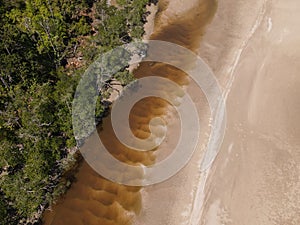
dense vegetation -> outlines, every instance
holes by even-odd
[[[142,36],[145,19],[145,6],[150,0],[117,0],[117,7],[108,5],[106,0],[0,0],[0,114],[0,224],[21,224],[30,221],[38,221],[41,211],[63,192],[69,181],[62,182],[62,177],[65,171],[71,166],[70,161],[72,149],[76,149],[76,144],[73,136],[71,118],[71,109],[74,92],[77,84],[86,67],[93,61],[98,54]],[[133,77],[124,69],[115,76],[125,86]],[[105,110],[104,95],[108,90],[104,90],[96,111],[99,117]]]

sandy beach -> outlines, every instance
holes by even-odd
[[[177,43],[199,54],[214,72],[226,99],[227,115],[227,126],[224,140],[219,153],[211,168],[205,172],[200,172],[200,165],[210,131],[210,113],[204,94],[187,85],[188,90],[197,106],[202,128],[197,149],[190,162],[177,174],[165,182],[142,188],[130,188],[107,181],[98,175],[84,162],[76,176],[77,181],[66,195],[46,218],[46,224],[79,224],[192,225],[296,225],[300,224],[300,109],[299,92],[300,78],[299,74],[300,47],[299,16],[300,4],[295,0],[280,1],[252,0],[247,2],[240,0],[213,1],[209,0],[161,0],[153,23],[147,25],[147,37]],[[170,110],[165,114],[166,106],[160,102],[161,107],[146,108],[140,104],[133,112],[136,124],[147,123],[153,114],[159,113],[167,118],[170,131],[166,141],[155,154],[142,155],[132,154],[126,149],[126,157],[116,153],[118,159],[131,162],[137,158],[146,165],[162,158],[171,151],[179,128],[174,112]],[[171,79],[183,86],[187,84],[185,75],[164,65],[154,65],[142,64],[135,73],[138,78],[156,73]],[[101,135],[115,151],[119,146],[113,136],[109,122],[105,122]],[[149,99],[148,106],[159,102]],[[133,126],[137,136],[142,135],[140,131]],[[149,132],[148,127],[143,134]]]
[[[300,118],[299,89],[300,81],[299,70],[300,48],[300,32],[295,28],[299,26],[299,13],[300,6],[297,1],[289,0],[287,1],[248,1],[220,1],[218,11],[212,24],[208,29],[200,48],[199,53],[210,64],[223,87],[227,97],[228,122],[225,138],[220,152],[208,176],[205,188],[205,196],[202,215],[200,224],[210,225],[229,224],[270,224],[300,225],[300,129],[299,124]]]

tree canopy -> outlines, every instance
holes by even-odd
[[[141,38],[143,34],[144,15],[146,11],[145,5],[150,2],[146,0],[118,0],[118,6],[107,5],[107,0],[0,0],[0,96],[0,224],[24,224],[29,221],[38,221],[40,212],[60,194],[68,182],[62,183],[64,171],[69,167],[65,162],[69,161],[71,149],[76,148],[75,140],[73,136],[71,116],[72,102],[77,83],[87,66],[101,53],[137,38]],[[101,117],[106,107],[104,102],[109,86],[104,90],[100,94],[96,110],[96,116]],[[113,76],[124,85],[133,80],[133,75],[124,69]]]

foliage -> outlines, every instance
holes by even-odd
[[[65,162],[70,158],[69,151],[76,146],[72,128],[72,104],[75,90],[83,72],[92,61],[100,54],[142,36],[145,10],[148,0],[120,0],[118,7],[107,5],[106,0],[0,0],[0,21],[1,25],[0,36],[0,153],[0,224],[20,224],[28,219],[33,218],[47,205],[64,190],[59,182],[62,178],[66,167]],[[102,117],[107,107],[106,100],[110,86],[109,82],[101,91],[95,112],[97,119]],[[125,86],[134,79],[133,75],[123,68],[113,76]],[[79,67],[73,67],[68,64],[70,60],[80,57],[84,59]],[[115,60],[127,59],[131,56],[123,53],[119,57],[108,59],[108,64]]]

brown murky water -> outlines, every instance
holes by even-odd
[[[132,224],[132,220],[139,214],[142,202],[141,187],[130,187],[114,183],[105,179],[99,175],[84,161],[79,168],[76,178],[70,189],[62,199],[53,207],[51,211],[47,211],[44,216],[44,224],[47,225],[88,225],[121,225]],[[192,50],[197,49],[205,27],[212,18],[216,10],[217,5],[216,1],[208,0],[195,0],[189,9],[185,10],[181,15],[172,15],[167,1],[160,1],[158,13],[156,17],[154,33],[152,34],[151,39],[169,41],[183,46]],[[103,128],[104,131],[97,131],[100,137],[106,147],[114,157],[121,161],[131,164],[141,163],[145,165],[153,164],[158,157],[171,151],[173,144],[171,140],[166,147],[156,149],[156,151],[144,152],[138,152],[127,148],[120,143],[113,132],[110,117],[104,119]],[[132,110],[130,116],[130,124],[132,132],[139,138],[147,138],[150,132],[148,125],[152,117],[163,116],[168,124],[168,119],[177,115],[164,100],[152,97],[144,99],[136,104]],[[138,78],[149,76],[159,76],[167,78],[177,83],[182,86],[187,86],[190,82],[186,74],[176,68],[159,63],[142,63],[135,72],[135,76]],[[176,130],[171,132],[174,142],[178,133]],[[168,129],[167,136],[170,132]]]

